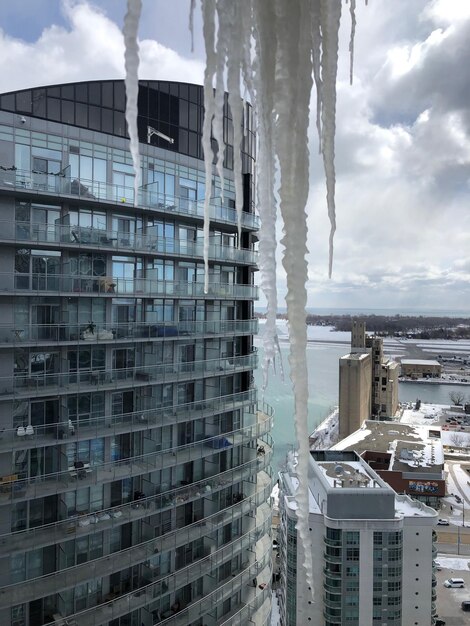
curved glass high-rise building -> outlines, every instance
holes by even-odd
[[[250,107],[244,109],[243,169],[244,203],[239,241],[234,199],[232,118],[226,102],[224,113],[224,134],[226,141],[224,194],[215,169],[210,190],[205,185],[202,155],[203,88],[174,82],[140,82],[138,119],[143,185],[134,199],[132,163],[126,135],[124,82],[98,81],[36,88],[0,95],[0,623],[13,626],[68,625],[152,626],[156,624],[206,626],[268,623],[270,608],[271,551],[269,498],[271,487],[271,411],[258,405],[252,374],[258,360],[253,346],[256,254],[254,248],[258,223],[253,206],[254,137]],[[209,290],[204,292],[203,243],[203,199],[210,193]]]

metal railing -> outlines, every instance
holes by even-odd
[[[185,584],[176,580],[177,574],[147,584],[96,606],[67,616],[68,620],[74,620],[78,626],[96,626],[143,607],[148,607],[156,604],[164,594],[173,592]],[[269,541],[268,548],[259,557],[252,562],[243,563],[239,570],[233,572],[226,583],[217,586],[215,579],[213,583],[215,588],[192,602],[187,608],[175,614],[172,610],[170,616],[161,618],[158,624],[171,624],[183,626],[212,611],[216,605],[220,605],[224,600],[232,596],[243,587],[252,585],[252,581],[266,568],[270,569],[271,559],[271,546]],[[205,563],[199,563],[201,575],[206,573]],[[49,622],[43,626],[52,626],[57,622]],[[211,558],[206,556],[206,561]]]
[[[101,387],[120,388],[127,385],[154,384],[166,382],[191,380],[195,377],[204,377],[225,375],[248,369],[254,370],[257,366],[258,358],[256,352],[248,355],[225,358],[147,366],[138,366],[127,368],[111,369],[79,370],[75,372],[58,373],[29,373],[21,374],[11,377],[0,377],[0,401],[4,397],[20,395],[32,396],[36,394],[67,393],[75,392],[84,387]]]
[[[211,415],[238,409],[257,402],[257,392],[255,388],[247,391],[212,398],[203,400],[113,415],[103,415],[91,418],[82,418],[41,425],[34,425],[32,434],[19,436],[18,427],[5,429],[0,434],[0,452],[18,448],[24,449],[44,445],[50,445],[52,441],[60,442],[75,441],[86,439],[92,439],[102,436],[114,436],[125,433],[145,430],[172,424],[185,423]],[[263,402],[259,410],[271,417],[274,410]],[[245,413],[245,420],[250,419],[249,413]],[[24,423],[21,427],[25,428],[28,424]],[[253,423],[257,420],[252,415]]]
[[[113,554],[91,561],[36,578],[28,580],[26,585],[22,582],[4,586],[0,590],[0,609],[22,602],[31,601],[83,583],[91,579],[107,575],[113,571],[118,571],[133,564],[140,546],[133,546]],[[159,582],[165,581],[167,585],[167,593],[172,593],[202,576],[210,574],[228,560],[232,559],[242,552],[251,548],[264,535],[269,533],[271,526],[271,519],[268,515],[262,522],[217,550],[207,552],[190,564],[180,568],[172,574],[160,577]],[[151,547],[156,540],[147,541],[148,548],[137,558],[137,562],[146,560],[155,553]],[[119,557],[119,562],[115,563],[113,557]],[[128,555],[128,562],[122,562]]]
[[[68,468],[61,471],[21,479],[16,476],[7,476],[8,480],[0,484],[0,505],[9,504],[12,499],[17,502],[60,493],[98,484],[102,484],[146,474],[177,465],[177,457],[170,451],[155,451],[149,453],[90,466],[85,471],[79,474],[74,468]],[[201,457],[203,446],[208,456],[221,452],[225,448],[213,448],[203,441],[196,444],[188,444],[184,455],[180,452],[178,463],[184,463]],[[265,444],[265,453],[247,461],[263,469],[269,465],[272,454],[273,441],[270,435],[266,434],[259,437]],[[165,496],[165,500],[162,504],[162,508],[175,506],[176,500]],[[194,500],[201,496],[200,492],[192,490],[193,485],[185,491],[193,493]],[[246,451],[250,455],[255,455],[257,450],[247,445]],[[208,487],[207,492],[212,491],[212,481],[206,481]],[[198,449],[200,454],[190,454],[195,445]]]
[[[62,196],[67,195],[76,197],[87,202],[109,202],[114,204],[136,206],[140,208],[165,213],[203,218],[204,214],[204,200],[195,201],[184,198],[157,193],[156,185],[149,184],[139,189],[138,200],[134,204],[134,189],[130,187],[80,178],[46,174],[27,170],[0,170],[0,187],[4,189],[21,192],[34,191],[45,195]],[[236,225],[238,220],[236,210],[222,206],[219,198],[211,198],[209,216],[212,221]],[[258,230],[259,226],[259,219],[256,214],[242,211],[242,227]]]
[[[41,342],[51,343],[71,341],[75,342],[100,343],[107,341],[144,340],[153,340],[157,338],[183,338],[207,335],[229,335],[258,334],[258,319],[242,320],[181,321],[149,322],[131,322],[119,324],[106,323],[100,324],[92,324],[92,331],[89,324],[64,323],[50,324],[0,324],[0,345],[23,344]]]
[[[167,297],[172,296],[182,298],[210,298],[233,299],[238,298],[252,300],[258,298],[258,288],[252,285],[232,283],[209,282],[207,294],[204,289],[204,282],[196,282],[161,280],[149,278],[123,278],[115,277],[51,273],[47,274],[1,272],[0,277],[0,293],[28,294],[48,292],[65,294],[105,295],[114,297],[118,295],[145,297]]]
[[[100,228],[85,227],[57,224],[38,224],[27,222],[0,221],[0,241],[9,241],[21,244],[51,244],[96,248],[129,252],[185,257],[202,259],[204,255],[204,241],[200,239],[196,241],[177,239],[149,234],[128,233]],[[222,245],[210,237],[208,252],[210,260],[225,261],[240,264],[249,264],[253,265],[257,264],[258,254],[254,250]]]

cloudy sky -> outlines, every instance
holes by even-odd
[[[309,203],[309,307],[317,307],[462,310],[470,313],[470,66],[470,3],[459,0],[370,0],[368,8],[358,1],[354,85],[349,85],[348,47],[349,27],[348,5],[343,7],[340,49],[336,148],[337,180],[337,228],[333,279],[327,279],[328,229],[323,172],[313,125],[311,129],[311,185]],[[123,77],[123,44],[121,28],[126,7],[126,0],[0,0],[0,93],[37,85],[80,80]],[[188,0],[144,0],[140,31],[141,59],[140,77],[202,82],[204,55],[199,14],[195,22],[195,50],[192,54],[188,28]],[[282,297],[286,280],[279,270],[279,288]]]

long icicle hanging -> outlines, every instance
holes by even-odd
[[[139,142],[137,126],[138,73],[139,61],[139,48],[137,38],[140,17],[142,6],[141,0],[127,0],[127,12],[124,19],[123,31],[125,46],[125,68],[126,72],[125,81],[126,94],[127,98],[126,107],[126,119],[130,141],[130,151],[132,156],[134,171],[134,204],[138,206],[138,192],[140,185],[140,165]]]
[[[334,234],[336,226],[334,195],[335,182],[334,151],[338,33],[342,0],[246,0],[235,3],[231,0],[201,0],[203,17],[218,25],[217,37],[205,35],[208,75],[215,76],[215,96],[209,104],[212,93],[205,94],[206,110],[213,117],[212,134],[218,145],[218,163],[219,175],[225,147],[222,136],[224,73],[232,77],[242,76],[245,86],[252,83],[258,134],[258,209],[261,221],[259,250],[260,254],[261,286],[269,304],[264,341],[266,358],[273,362],[276,351],[276,266],[275,249],[276,209],[274,201],[275,162],[278,162],[280,210],[284,222],[283,263],[287,277],[287,309],[289,325],[291,379],[293,384],[296,428],[299,450],[297,472],[299,483],[297,494],[297,528],[304,555],[304,566],[308,583],[313,593],[313,574],[308,532],[308,381],[306,361],[306,344],[307,218],[305,210],[309,189],[308,144],[309,106],[313,75],[317,91],[317,125],[327,184],[327,204],[331,227],[329,242],[329,275],[332,268]],[[255,44],[254,74],[248,73],[247,68],[251,37]],[[208,166],[207,159],[212,160],[212,152],[205,149],[206,173],[212,175],[212,163]],[[238,84],[235,88],[233,79],[230,103],[240,96]],[[352,58],[355,21],[354,6],[350,15],[354,19],[350,45]],[[244,19],[234,23],[241,10],[244,17],[251,10],[251,21]],[[211,131],[211,124],[204,124],[205,134]],[[205,146],[211,145],[207,134],[203,140]],[[240,145],[235,136],[234,151]],[[267,370],[265,361],[264,380]]]

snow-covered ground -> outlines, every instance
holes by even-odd
[[[272,603],[271,622],[271,626],[279,626],[280,624],[280,615],[278,601],[276,593],[273,590],[272,595]]]
[[[461,557],[450,557],[439,554],[437,559],[440,565],[443,569],[462,570],[466,570],[470,569],[470,559]]]

